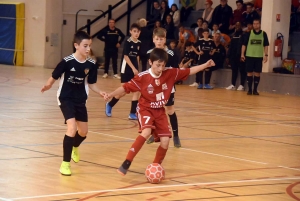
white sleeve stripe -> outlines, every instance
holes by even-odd
[[[141,91],[141,89],[133,79],[131,80]]]
[[[179,71],[179,69],[177,69],[177,73],[175,77],[175,81],[177,79]]]
[[[154,50],[152,49],[151,49],[147,51],[147,54],[152,52]]]

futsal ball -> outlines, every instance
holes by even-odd
[[[156,163],[151,163],[153,164],[149,164],[146,169],[145,174],[146,177],[149,182],[153,184],[157,184],[161,182],[165,177],[165,172],[163,168],[160,164]]]

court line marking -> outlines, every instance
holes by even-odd
[[[106,192],[110,192],[131,191],[143,190],[156,189],[167,188],[182,187],[191,186],[212,185],[226,184],[245,183],[263,182],[268,181],[274,181],[295,180],[300,180],[300,177],[287,177],[285,178],[273,178],[261,179],[241,180],[237,180],[213,182],[203,182],[197,183],[183,184],[165,185],[161,186],[159,185],[144,187],[116,189],[99,190],[93,191],[87,191],[70,193],[54,194],[35,196],[24,197],[10,198],[9,201],[26,199],[45,198],[51,197],[66,196],[72,195],[89,194]]]
[[[270,163],[259,162],[261,161],[256,161],[240,158],[229,156],[218,154],[213,153],[209,152],[205,152],[197,150],[184,148],[181,148],[181,149],[189,151],[202,153],[205,154],[217,156],[222,157],[229,158],[237,160],[251,162],[251,163],[255,163],[260,164],[267,165]],[[40,121],[32,120],[25,118],[14,117],[7,115],[0,114],[0,116],[3,116],[14,119],[19,119],[27,121],[32,122],[43,124],[46,124],[51,126],[60,127],[65,127],[65,126],[48,123]],[[112,137],[124,139],[131,140],[135,140],[135,139],[123,137],[115,135],[107,134],[99,132],[92,131],[88,131],[91,133]],[[300,171],[300,169],[295,168],[291,168],[284,166],[274,165],[276,166],[285,169],[291,169],[293,170]]]
[[[245,120],[247,121],[260,122],[268,124],[273,124],[287,127],[300,128],[300,126],[296,126],[284,124],[279,123],[275,122],[265,121],[260,120],[256,120],[249,118],[240,117],[230,116],[223,114],[225,115],[220,114],[216,114],[207,112],[200,112],[187,110],[177,109],[179,108],[175,109],[182,112],[187,112],[201,114],[210,114],[216,116],[228,118],[235,119]]]
[[[277,166],[281,168],[293,170],[300,171],[300,169],[296,168],[294,168],[283,166]]]
[[[3,201],[13,201],[10,199],[8,199],[0,197],[0,200]]]
[[[269,163],[258,162],[260,161],[255,161],[239,158],[218,154],[206,152],[202,152],[197,150],[183,148],[181,149],[186,150],[201,153],[206,154],[213,155],[221,157],[229,158],[242,161],[246,161],[254,163],[262,164],[266,165]],[[7,115],[0,114],[0,116],[6,116],[6,117],[19,119],[32,122],[44,124],[51,125],[49,126],[63,127],[62,125],[58,125],[44,122],[33,120],[32,120],[25,118],[14,117]],[[106,136],[120,138],[130,140],[134,140],[136,139],[122,137],[114,135],[107,134],[99,132],[91,131],[88,132],[92,133]]]
[[[200,112],[188,110],[184,110],[176,108],[177,111],[186,112],[188,112],[200,114],[208,114],[214,116],[225,117],[233,119],[238,119],[248,121],[256,122],[260,122],[268,124],[273,124],[287,127],[291,127],[300,128],[300,126],[296,126],[284,124],[276,122],[269,121],[265,120],[257,120],[245,117],[241,117],[231,116],[224,114],[218,114],[210,112]],[[198,105],[198,104],[186,101],[179,101],[177,102],[187,103],[193,105]],[[118,102],[123,102],[127,103],[130,101],[125,101],[121,100]],[[245,110],[243,111],[251,112],[251,110]],[[97,98],[95,97],[89,96],[89,98]],[[275,115],[271,113],[269,113],[267,114],[273,115]],[[236,109],[234,108],[228,108],[231,109]],[[260,112],[255,112],[258,113]]]
[[[179,149],[187,150],[192,152],[196,152],[210,155],[218,156],[228,158],[242,161],[246,161],[248,162],[260,164],[267,165],[268,163],[256,161],[250,160],[239,158],[229,156],[217,154],[203,151],[193,150],[195,149],[183,148],[182,147]]]

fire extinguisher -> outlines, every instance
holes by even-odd
[[[277,33],[277,35],[274,45],[275,43],[274,53],[274,57],[281,57],[282,60],[282,53],[284,42],[284,37],[281,33]]]

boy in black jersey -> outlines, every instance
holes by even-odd
[[[74,46],[77,51],[73,54],[64,58],[57,66],[54,70],[51,77],[48,80],[46,84],[42,87],[41,92],[49,90],[56,80],[60,79],[57,95],[58,104],[64,116],[67,126],[67,131],[63,141],[63,161],[60,167],[60,171],[62,175],[71,176],[70,162],[72,158],[75,163],[79,162],[78,146],[85,140],[88,130],[88,116],[86,106],[87,97],[88,97],[89,88],[103,97],[106,93],[102,91],[96,86],[97,78],[97,66],[95,61],[88,57],[91,47],[92,39],[85,31],[78,31],[74,37]]]
[[[168,54],[168,60],[165,66],[165,67],[169,67],[178,68],[179,66],[177,60],[177,58],[175,58],[174,52],[167,47],[166,44],[166,30],[162,28],[156,28],[153,32],[153,42],[156,48],[164,49]],[[168,101],[165,105],[173,132],[173,137],[174,147],[178,147],[177,148],[181,147],[180,138],[179,140],[178,131],[178,124],[177,117],[175,112],[174,103],[175,88],[173,86],[173,88],[172,92]],[[153,134],[147,141],[148,144],[153,143],[154,139]],[[147,53],[150,58],[150,54],[153,50],[154,49],[150,49]]]
[[[131,37],[125,41],[123,53],[123,60],[121,66],[121,81],[122,85],[125,83],[129,82],[134,76],[138,74],[139,55],[139,51],[141,46],[141,42],[138,39],[138,38],[140,34],[140,26],[135,23],[131,25],[130,31]],[[139,92],[138,92],[133,93],[133,94],[130,113],[128,118],[131,120],[137,120],[136,111],[139,96]],[[126,93],[125,93],[120,96],[113,97],[111,101],[107,103],[106,104],[105,112],[108,117],[110,117],[113,115],[111,113],[114,106],[119,100],[122,97],[126,95]]]
[[[190,67],[193,61],[194,57],[194,52],[192,47],[192,43],[188,41],[187,40],[185,47],[184,57],[183,58],[180,64],[179,65],[180,68],[185,68]]]
[[[206,63],[209,59],[210,60],[215,51],[215,45],[213,41],[209,37],[209,31],[208,29],[204,29],[203,32],[203,38],[197,41],[194,45],[194,50],[196,53],[196,54],[200,55],[200,58],[198,62],[199,65],[202,64]],[[200,82],[198,86],[198,89],[213,89],[213,87],[209,85],[210,80],[212,72],[211,70],[207,70],[206,72],[205,70],[205,79],[203,83],[203,71],[198,72],[198,73],[199,79]]]

